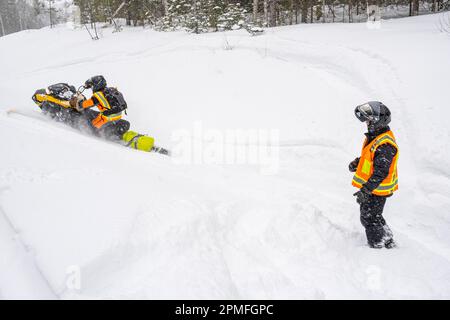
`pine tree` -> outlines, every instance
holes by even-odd
[[[245,24],[247,10],[241,7],[240,3],[230,3],[226,8],[223,13],[219,18],[219,30],[226,30],[237,29],[242,28]]]
[[[176,30],[180,28],[184,28],[187,24],[187,21],[191,12],[193,9],[193,0],[167,0],[167,10],[166,14],[162,20],[161,27],[165,30]]]

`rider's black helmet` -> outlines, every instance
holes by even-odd
[[[92,77],[85,82],[85,87],[88,88],[92,88],[93,93],[94,92],[101,91],[105,89],[107,85],[106,79],[101,75],[97,75]]]
[[[375,101],[371,101],[364,104],[360,105],[355,108],[355,114],[358,119],[362,122],[367,122],[369,132],[374,132],[386,127],[387,127],[391,120],[391,113],[389,109],[381,102]]]

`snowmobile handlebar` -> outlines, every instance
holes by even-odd
[[[78,94],[82,94],[86,88],[86,86],[84,85],[82,85],[78,88],[77,93]]]

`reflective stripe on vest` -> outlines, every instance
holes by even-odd
[[[392,145],[398,150],[391,165],[388,176],[383,181],[372,193],[376,195],[385,196],[391,194],[398,189],[397,163],[398,161],[399,150],[394,137],[392,131],[387,132],[382,134],[375,138],[372,142],[367,145],[365,140],[361,153],[360,162],[352,181],[353,186],[360,188],[368,181],[373,173],[373,159],[377,148],[383,144],[387,143]]]
[[[373,152],[382,144],[386,141],[390,142],[398,149],[397,145],[394,139],[387,135],[386,135],[377,140],[376,141],[371,148],[371,152]]]
[[[381,183],[374,191],[385,192],[389,192],[391,193],[396,190],[396,188],[398,185],[398,178],[396,178],[392,183],[386,184]],[[367,181],[362,178],[357,176],[358,175],[354,175],[352,183],[353,182],[354,184],[352,185],[358,184],[358,187],[361,188]]]
[[[95,96],[100,103],[100,106],[104,109],[99,111],[104,111],[104,110],[108,109],[108,110],[112,108],[111,107],[109,103],[102,92],[98,91],[99,92],[94,93],[94,98]]]
[[[92,125],[98,129],[102,127],[105,124],[109,122],[115,121],[121,119],[122,117],[121,115],[117,116],[112,115],[110,116],[104,116],[104,115],[100,113],[97,117],[92,120]]]

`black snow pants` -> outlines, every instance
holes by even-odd
[[[127,120],[121,119],[114,121],[109,122],[105,124],[99,129],[95,128],[92,124],[92,122],[99,114],[99,112],[94,110],[89,109],[83,111],[83,118],[87,120],[86,124],[94,134],[106,139],[111,140],[121,140],[124,133],[128,131],[130,127],[130,123]]]
[[[360,211],[361,215],[360,218],[361,222],[365,229],[368,242],[369,246],[374,247],[383,247],[387,243],[393,241],[393,235],[385,220],[382,215],[383,211],[386,201],[386,197],[380,196],[372,195],[369,196],[368,200],[360,205]]]

